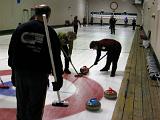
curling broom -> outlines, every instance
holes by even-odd
[[[55,82],[57,82],[57,78],[55,68],[54,60],[52,56],[53,56],[52,49],[51,48],[51,44],[50,40],[49,33],[47,25],[46,14],[43,14],[42,18],[43,16],[43,18],[45,30],[46,34],[48,47],[51,61],[53,71],[54,75]],[[68,102],[64,101],[61,100],[59,91],[57,91],[58,101],[52,103],[52,106],[63,107],[67,107],[68,106]]]
[[[62,51],[67,58],[71,64],[77,75],[74,76],[77,77],[82,77],[83,75],[84,74],[78,73],[78,72],[73,64],[71,59],[66,53],[62,47],[61,49]]]

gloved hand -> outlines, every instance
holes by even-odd
[[[59,91],[63,84],[63,82],[52,82],[53,90],[54,91]]]

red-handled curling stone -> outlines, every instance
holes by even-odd
[[[101,103],[96,99],[98,98],[91,98],[93,99],[89,99],[86,103],[86,109],[90,111],[99,111],[101,108]]]
[[[108,99],[114,100],[117,99],[117,92],[116,91],[109,87],[109,89],[104,91],[104,97]]]
[[[2,84],[0,85],[0,89],[9,89],[9,86]]]
[[[89,72],[89,68],[86,67],[88,66],[82,66],[84,67],[80,68],[80,72],[85,75],[87,75]]]

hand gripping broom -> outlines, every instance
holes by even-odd
[[[57,79],[55,67],[53,56],[52,49],[51,48],[51,44],[50,40],[49,33],[47,25],[46,14],[43,14],[43,18],[45,30],[46,34],[48,47],[51,61],[53,71],[54,75],[55,82],[57,82]],[[62,101],[60,97],[59,91],[57,91],[58,101],[52,103],[52,106],[63,107],[67,107],[68,106],[68,102]]]
[[[88,74],[89,70],[96,64],[94,64],[89,67],[89,68],[86,66],[81,67],[80,70],[81,74],[85,74],[84,75]],[[97,63],[104,58],[107,54],[107,52],[105,55],[100,58],[97,62]]]

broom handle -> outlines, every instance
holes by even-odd
[[[67,58],[71,64],[76,73],[79,74],[75,67],[74,66],[72,62],[71,58],[69,58],[69,57],[66,53],[62,47],[61,49],[62,51]]]
[[[99,59],[98,62],[102,59],[107,55],[107,53]],[[94,64],[90,66],[89,69],[93,67],[94,65]]]
[[[55,82],[57,82],[57,79],[55,67],[53,56],[52,50],[53,51],[51,48],[51,44],[50,40],[49,33],[47,25],[46,14],[43,14],[43,18],[45,30],[46,35],[47,39],[47,41],[49,52],[51,63],[54,76]],[[59,91],[57,91],[58,101],[61,102]]]
[[[102,59],[107,55],[107,53],[99,59],[98,62]]]

